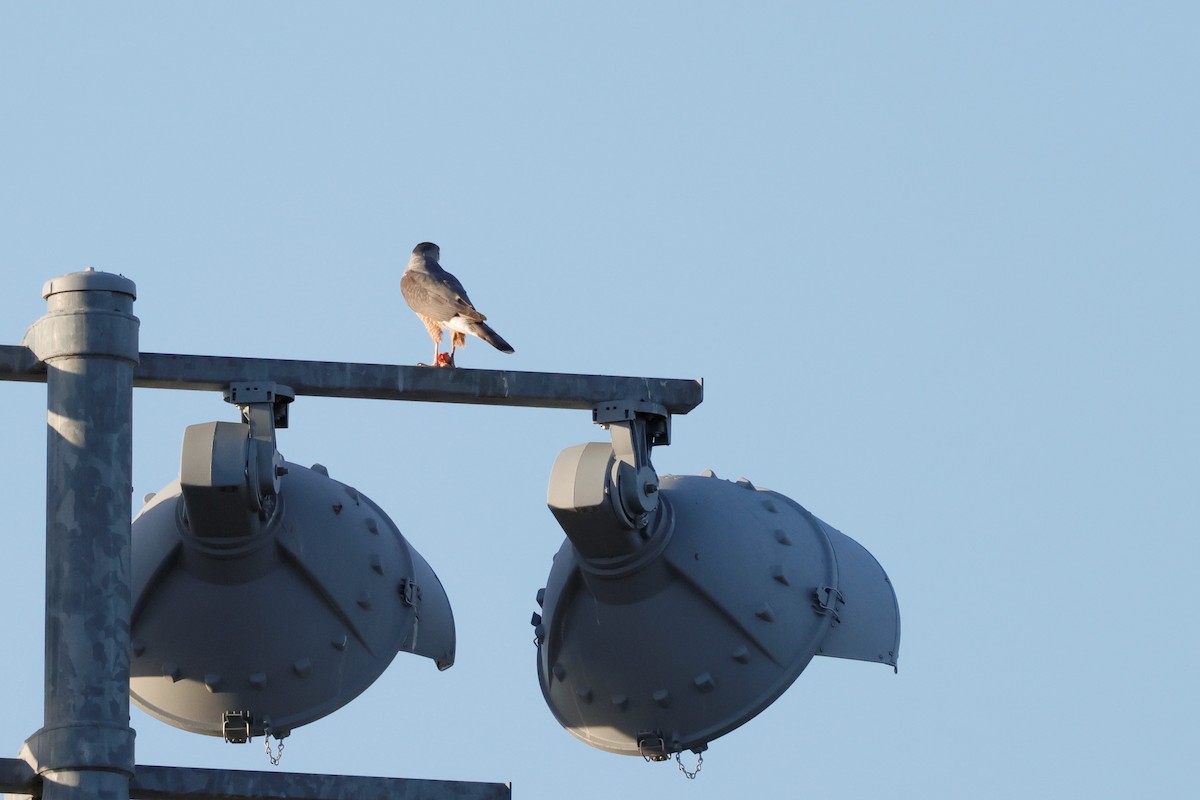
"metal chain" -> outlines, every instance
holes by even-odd
[[[282,737],[276,737],[278,748],[277,752],[273,752],[270,742],[270,730],[266,729],[264,737],[264,748],[269,761],[274,766],[278,766],[283,756],[285,746]]]
[[[688,780],[694,780],[702,769],[703,761],[703,753],[698,753],[698,759],[694,770],[690,771],[683,765],[679,752],[675,752],[675,758],[678,768]]]

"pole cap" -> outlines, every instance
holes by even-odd
[[[52,295],[63,292],[88,291],[104,291],[122,293],[136,299],[136,287],[133,281],[121,275],[97,271],[90,268],[84,271],[74,272],[48,280],[44,285],[42,292],[43,298],[47,299]]]

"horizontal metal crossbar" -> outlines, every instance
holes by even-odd
[[[9,758],[0,758],[0,793],[7,794],[30,795],[39,788],[39,780],[31,767],[23,759]]]
[[[360,800],[367,798],[382,800],[511,800],[511,788],[508,784],[273,772],[265,772],[138,765],[130,783],[130,800]],[[0,762],[0,792],[31,795],[40,793],[40,780],[22,759],[2,758]]]
[[[223,391],[234,381],[271,381],[291,387],[297,395],[571,409],[590,409],[598,403],[614,400],[642,401],[661,405],[674,414],[685,414],[703,402],[703,385],[700,379],[672,379],[490,370],[433,368],[413,366],[152,353],[141,353],[134,377],[134,387],[210,391]],[[46,381],[46,368],[27,347],[0,345],[0,380],[36,382]]]

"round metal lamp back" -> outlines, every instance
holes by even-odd
[[[900,626],[894,595],[884,573],[868,552],[781,494],[707,476],[662,476],[658,499],[673,519],[664,550],[636,571],[608,571],[582,558],[569,539],[558,552],[544,592],[539,594],[542,614],[535,617],[540,687],[553,713],[571,733],[588,744],[612,752],[656,759],[686,749],[702,752],[709,742],[753,718],[785,691],[826,642],[838,642],[844,607],[854,595],[881,607],[862,609],[865,618],[853,616],[859,637],[833,654],[894,664]]]
[[[164,722],[193,732],[231,737],[224,720],[232,713],[248,735],[284,735],[339,708],[370,686],[401,649],[432,658],[442,670],[453,664],[455,643],[453,618],[445,592],[432,569],[408,543],[386,513],[354,488],[330,479],[321,467],[311,469],[284,462],[277,507],[260,532],[248,537],[222,537],[219,531],[192,531],[178,480],[153,497],[133,522],[132,701]]]

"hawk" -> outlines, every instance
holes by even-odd
[[[457,346],[465,346],[465,334],[476,336],[504,353],[513,353],[514,349],[486,323],[486,317],[475,308],[462,285],[455,276],[444,270],[439,264],[440,248],[431,242],[422,242],[415,247],[401,279],[401,291],[404,299],[424,324],[435,344],[435,354],[432,366],[454,367],[454,353]],[[448,354],[439,352],[443,329],[451,331],[451,349]]]

